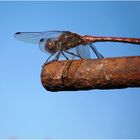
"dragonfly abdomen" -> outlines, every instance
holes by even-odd
[[[108,42],[106,41],[112,42],[116,42],[129,43],[136,44],[140,44],[140,39],[135,38],[131,38],[119,37],[103,37],[89,36],[83,36],[83,39],[86,40],[84,41],[89,43],[100,42]]]

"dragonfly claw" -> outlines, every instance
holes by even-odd
[[[48,62],[48,61],[44,63],[42,67],[46,66],[47,65],[56,61],[58,60],[54,59],[52,60]]]

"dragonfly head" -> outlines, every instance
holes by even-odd
[[[40,44],[43,44],[44,50],[50,53],[54,53],[58,51],[57,42],[58,41],[52,38],[49,39],[42,39],[40,40]]]

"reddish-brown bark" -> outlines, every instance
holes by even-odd
[[[118,88],[135,87],[140,87],[140,59],[139,55],[134,57],[121,57],[115,58],[95,59],[90,59],[70,60],[56,61],[43,66],[41,74],[41,78],[42,84],[47,90],[52,91],[57,91],[78,90],[99,89],[114,89]]]

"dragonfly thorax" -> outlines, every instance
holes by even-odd
[[[58,44],[58,48],[60,48],[62,50],[67,50],[71,48],[73,48],[77,46],[82,44],[83,45],[86,43],[84,41],[81,37],[81,36],[75,33],[70,32],[66,32],[64,33],[59,37],[57,42]]]

